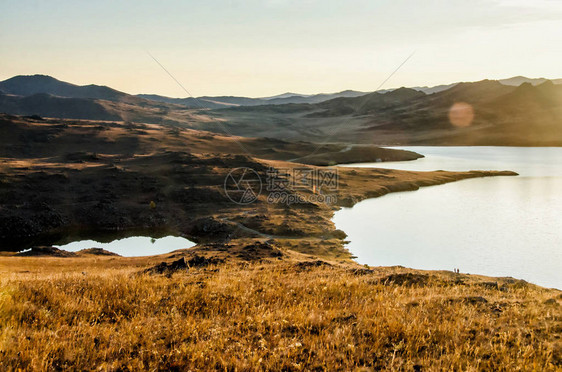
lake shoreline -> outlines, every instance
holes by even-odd
[[[548,286],[562,288],[562,282],[552,265],[562,262],[561,254],[553,251],[556,241],[562,241],[558,231],[562,230],[562,225],[556,223],[556,208],[562,201],[562,196],[555,192],[562,184],[562,173],[558,165],[562,156],[560,149],[546,148],[470,147],[421,146],[415,149],[427,156],[413,163],[361,164],[365,167],[378,167],[417,171],[430,169],[463,170],[474,168],[483,169],[515,169],[520,173],[520,177],[502,180],[474,180],[469,183],[455,183],[441,190],[423,189],[415,195],[392,195],[390,200],[365,201],[348,211],[337,212],[333,219],[337,227],[347,232],[351,242],[347,246],[360,263],[387,265],[397,264],[422,269],[450,269],[454,267],[491,276],[510,275]],[[378,243],[371,253],[369,239],[360,232],[367,231],[378,236]],[[427,227],[420,242],[414,243],[407,239],[408,234],[422,234],[420,224]],[[525,258],[525,246],[531,247],[541,258]],[[363,224],[366,220],[382,221],[382,226]],[[537,272],[525,268],[524,262],[532,262]],[[408,214],[399,217],[393,210],[409,210]],[[441,208],[432,212],[433,206],[442,204]],[[447,246],[455,247],[452,252],[446,250]],[[502,247],[507,245],[513,247],[510,251]],[[475,251],[473,259],[467,252]],[[480,256],[481,264],[474,260]],[[412,226],[405,231],[403,226]],[[345,221],[352,218],[355,223]],[[548,270],[541,270],[547,264]],[[407,250],[416,245],[417,249]],[[511,221],[517,221],[512,227]]]

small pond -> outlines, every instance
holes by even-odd
[[[120,239],[116,239],[112,241],[104,243],[93,240],[80,240],[61,245],[53,245],[54,247],[68,251],[75,252],[85,249],[94,248],[100,248],[127,257],[156,255],[168,253],[175,250],[193,247],[196,243],[182,237],[174,236],[169,236],[155,238],[148,236],[133,236]]]

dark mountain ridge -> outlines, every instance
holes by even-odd
[[[31,75],[27,76],[16,76],[7,80],[0,82],[0,90],[7,94],[26,96],[43,93],[61,97],[78,98],[101,99],[114,101],[122,99],[130,95],[105,86],[101,86],[92,84],[90,85],[81,86],[61,81],[50,76],[44,75]]]
[[[277,105],[301,103],[317,103],[340,97],[356,97],[368,94],[364,92],[349,90],[335,93],[323,93],[311,95],[303,95],[291,93],[285,93],[277,96],[262,98],[256,98],[232,96],[205,96],[194,98],[190,97],[186,98],[173,98],[164,96],[149,94],[140,94],[136,96],[156,101],[183,105],[190,108],[208,108],[212,109],[219,108],[226,108],[234,106],[248,106],[271,105]]]
[[[107,110],[104,106],[92,99],[59,97],[44,93],[39,93],[27,96],[23,96],[0,94],[0,112],[4,112],[16,115],[36,115],[50,117],[77,119],[108,120],[123,120],[120,116]]]
[[[562,145],[562,86],[548,81],[533,86],[533,80],[514,87],[495,80],[458,83],[445,90],[429,94],[405,87],[385,92],[375,92],[355,97],[339,97],[315,103],[309,102],[278,104],[272,102],[294,98],[286,95],[265,100],[268,104],[255,105],[250,97],[241,102],[240,97],[199,97],[201,105],[221,110],[191,109],[174,98],[169,102],[159,102],[134,96],[105,87],[95,86],[78,86],[44,76],[15,77],[0,83],[0,112],[22,115],[37,115],[49,117],[98,120],[119,120],[172,125],[221,132],[245,136],[258,136],[287,139],[385,144],[516,145]],[[451,120],[451,107],[460,102],[471,115],[461,128]],[[328,133],[338,133],[335,138]],[[23,95],[34,92],[39,94]]]

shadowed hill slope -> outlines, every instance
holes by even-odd
[[[0,88],[4,93],[22,96],[26,96],[43,93],[61,97],[78,98],[85,98],[111,100],[120,100],[129,95],[106,86],[92,85],[80,86],[61,81],[46,75],[31,75],[29,76],[16,76],[7,80],[0,82]]]
[[[402,88],[386,94],[375,93],[355,98],[340,98],[313,105],[298,105],[243,107],[220,110],[221,117],[228,123],[233,133],[245,133],[251,129],[257,135],[284,136],[297,139],[303,136],[319,141],[333,141],[382,144],[469,145],[557,146],[562,145],[562,86],[547,82],[534,86],[527,82],[518,87],[504,85],[496,81],[485,80],[474,83],[460,83],[444,91],[427,95],[409,88]],[[452,117],[452,113],[466,116],[462,125],[458,125]],[[270,125],[248,127],[249,123],[258,118]],[[459,106],[461,111],[452,111]]]
[[[330,203],[318,199],[318,190],[310,187],[287,189],[287,196],[300,201],[294,205],[270,201],[265,190],[253,204],[234,203],[225,193],[227,175],[239,168],[250,168],[255,171],[266,191],[273,171],[284,184],[295,185],[301,177],[294,169],[309,173],[321,171],[316,167],[302,163],[325,164],[331,160],[350,162],[382,157],[391,160],[419,158],[416,153],[365,146],[356,150],[340,145],[330,145],[324,148],[325,152],[309,157],[319,147],[310,142],[291,142],[267,138],[245,138],[219,135],[207,132],[150,125],[11,117],[0,117],[0,136],[4,139],[0,151],[0,250],[17,250],[30,244],[49,245],[70,231],[128,231],[138,229],[170,229],[199,241],[219,241],[250,236],[275,237],[288,240],[303,239],[322,240],[323,251],[316,254],[350,256],[343,248],[343,233],[336,231],[331,219],[334,209],[340,206],[350,206],[365,198],[468,178],[515,174],[507,172],[410,172],[381,169],[337,168],[337,179],[341,181],[331,192]],[[299,157],[300,164],[284,161]]]
[[[29,96],[24,96],[8,95],[0,93],[0,112],[9,112],[16,115],[39,115],[49,117],[62,117],[76,119],[111,120],[121,120],[120,116],[107,110],[102,104],[90,99],[58,97],[43,93],[34,94]]]

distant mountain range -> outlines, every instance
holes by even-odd
[[[147,94],[140,94],[139,97],[161,102],[178,104],[193,108],[223,108],[235,106],[278,105],[296,103],[308,103],[312,104],[327,101],[336,98],[346,97],[346,98],[362,96],[373,92],[365,92],[350,90],[346,90],[338,93],[325,93],[309,95],[288,92],[278,95],[270,97],[256,98],[229,96],[204,96],[196,98],[172,98],[164,96]],[[513,86],[518,86],[526,82],[537,85],[549,80],[544,78],[528,78],[521,76],[511,78],[498,80],[501,84]],[[437,93],[451,88],[459,83],[448,84],[429,87],[425,86],[412,87],[412,89],[428,94]],[[394,89],[385,89],[377,91],[379,93],[387,93]],[[556,84],[562,84],[562,79],[550,80]]]
[[[349,90],[331,94],[302,95],[291,93],[261,98],[223,96],[190,98],[173,98],[154,95],[132,95],[104,86],[92,85],[80,86],[61,81],[45,75],[17,76],[0,83],[0,112],[19,115],[35,115],[58,118],[123,121],[165,124],[221,132],[225,129],[231,134],[292,139],[361,143],[392,144],[463,144],[562,145],[562,84],[562,80],[532,79],[520,76],[502,80],[487,80],[471,83],[457,83],[432,87],[401,88],[368,93]],[[474,111],[474,118],[468,128],[453,128],[449,116],[449,110],[455,102],[464,102]]]
[[[534,86],[539,85],[547,81],[549,81],[549,79],[541,78],[529,78],[522,76],[518,76],[510,78],[499,80],[499,82],[505,85],[515,86],[519,86],[524,83],[529,83]],[[555,84],[562,84],[562,79],[551,79],[550,81],[554,83]]]
[[[376,92],[353,98],[338,98],[316,104],[302,105],[303,104],[236,107],[220,110],[223,121],[230,123],[229,130],[237,135],[276,137],[290,139],[306,139],[316,141],[358,143],[366,143],[382,145],[501,145],[524,146],[562,146],[562,85],[548,81],[535,85],[527,81],[518,86],[505,85],[495,79],[471,83],[459,83],[445,90],[430,94],[426,94],[415,89],[401,88],[383,94]],[[461,102],[466,120],[462,126],[456,126],[450,115],[452,106]]]
[[[38,94],[46,94],[58,97],[82,99],[92,99],[135,104],[145,104],[149,101],[166,103],[184,106],[190,108],[208,108],[212,109],[236,106],[278,105],[295,103],[299,104],[303,103],[314,104],[338,98],[351,98],[364,96],[373,92],[363,92],[351,90],[346,90],[335,93],[324,93],[308,95],[288,92],[276,96],[257,98],[230,96],[203,96],[195,98],[174,98],[152,94],[141,94],[134,96],[105,86],[95,85],[89,85],[81,86],[61,81],[46,75],[31,75],[27,76],[17,76],[0,82],[0,94],[26,97]],[[518,86],[526,82],[536,86],[548,80],[540,77],[535,79],[518,76],[508,79],[498,80],[502,85]],[[414,87],[410,89],[429,94],[437,93],[454,87],[457,83],[428,87]],[[562,79],[550,80],[556,84],[562,84]],[[392,89],[376,91],[382,93],[392,92]]]
[[[163,96],[147,94],[140,94],[139,97],[156,101],[177,104],[192,108],[224,108],[234,106],[278,105],[294,103],[316,103],[340,97],[356,97],[368,94],[364,92],[349,90],[338,92],[339,93],[306,95],[290,93],[286,93],[275,96],[262,98],[256,98],[229,96],[204,96],[196,98],[172,98]]]

